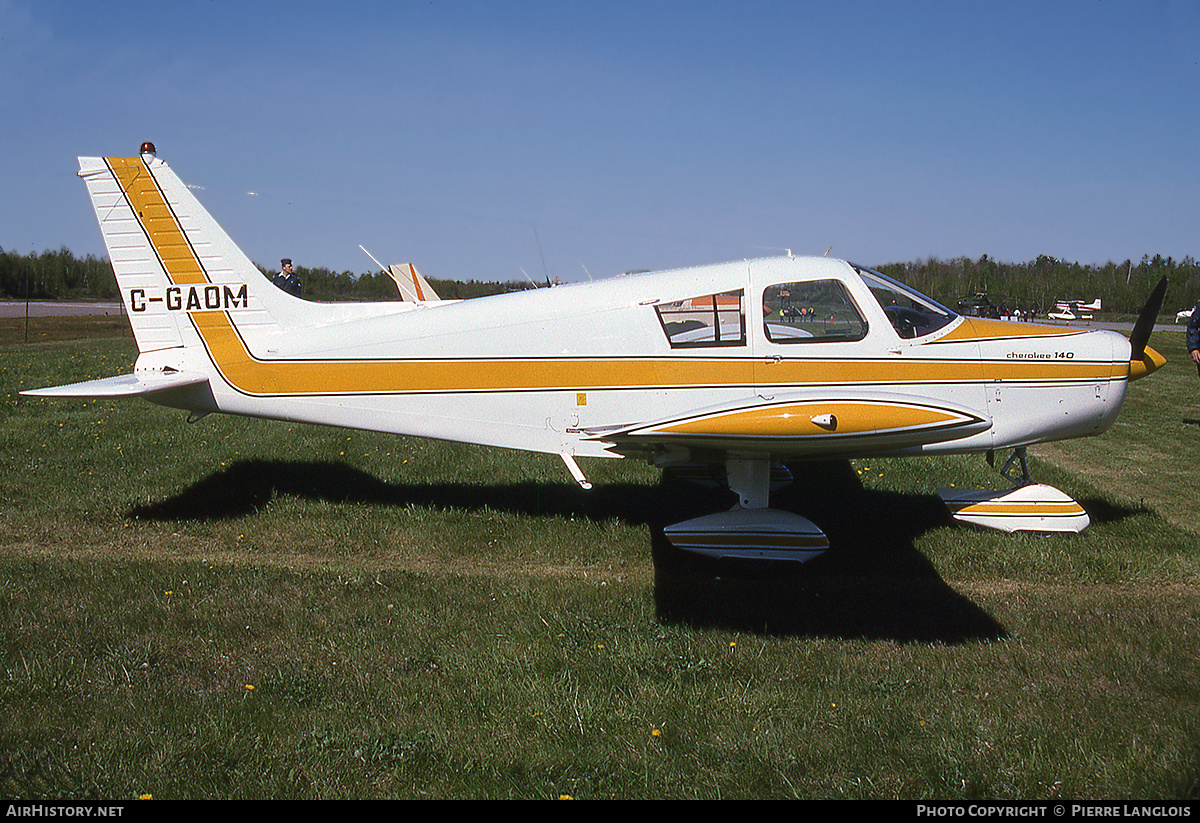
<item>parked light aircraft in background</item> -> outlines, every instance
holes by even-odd
[[[1085,302],[1081,300],[1056,300],[1055,307],[1056,310],[1091,311],[1102,311],[1102,298],[1097,298],[1090,302]]]
[[[1071,320],[1082,319],[1093,320],[1093,313],[1102,309],[1102,301],[1100,297],[1089,303],[1077,300],[1056,300],[1053,310],[1047,314],[1050,319]]]
[[[1030,482],[1024,449],[1034,443],[1101,434],[1116,419],[1130,381],[1157,369],[1165,360],[1146,344],[1167,283],[1159,283],[1129,340],[1119,334],[964,317],[878,272],[835,259],[786,256],[635,275],[463,301],[414,299],[364,304],[319,304],[298,299],[273,286],[229,239],[175,174],[146,143],[134,158],[80,158],[80,175],[87,184],[140,352],[133,374],[26,393],[42,397],[139,397],[198,415],[219,412],[435,438],[557,454],[582,487],[589,487],[577,457],[638,457],[716,477],[738,496],[734,510],[699,517],[664,530],[675,547],[714,556],[808,559],[829,546],[819,526],[798,515],[769,509],[769,493],[784,460],[969,453],[1014,452],[1003,472],[1016,486],[1005,492],[939,491],[960,520],[1006,530],[1079,531],[1089,520],[1081,506],[1054,488]],[[420,285],[414,268],[396,281]]]

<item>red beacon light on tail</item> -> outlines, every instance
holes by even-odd
[[[140,153],[144,155],[148,154],[151,155],[156,155],[156,148],[152,142],[147,141],[141,144]]]

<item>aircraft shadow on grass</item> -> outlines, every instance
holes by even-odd
[[[660,529],[671,522],[729,508],[733,501],[727,489],[708,490],[665,476],[656,487],[625,484],[599,485],[586,492],[569,483],[531,482],[487,485],[389,483],[347,465],[334,462],[243,461],[198,482],[173,497],[131,510],[130,517],[156,521],[200,521],[252,515],[279,494],[331,502],[473,510],[486,508],[533,516],[570,516],[606,521],[614,518],[649,527],[655,570],[656,606],[660,620],[773,634],[953,643],[1005,638],[1008,631],[984,610],[943,582],[931,563],[914,546],[914,539],[933,528],[956,525],[938,496],[866,490],[847,461],[797,463],[792,468],[794,483],[772,496],[772,506],[819,521],[832,546],[826,554],[804,564],[714,560],[678,551],[667,543]],[[1094,521],[1115,520],[1134,513],[1099,500],[1086,503]]]

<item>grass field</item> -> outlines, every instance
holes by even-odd
[[[803,568],[757,570],[680,558],[650,538],[654,526],[726,504],[630,461],[588,461],[592,492],[578,490],[557,458],[213,415],[188,425],[185,414],[144,403],[28,399],[19,390],[123,373],[135,355],[126,329],[99,322],[83,331],[57,324],[26,346],[22,326],[0,328],[0,551],[0,795],[8,799],[259,798],[1197,798],[1200,794],[1200,550],[1192,516],[1200,475],[1200,426],[1192,424],[1200,382],[1184,358],[1181,334],[1155,335],[1169,366],[1133,386],[1122,420],[1104,437],[1037,448],[1033,472],[1083,501],[1094,524],[1078,537],[1004,536],[953,524],[933,491],[941,485],[1001,485],[981,457],[795,464],[796,483],[772,503],[813,518],[832,537],[831,552]]]

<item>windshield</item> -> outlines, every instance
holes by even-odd
[[[957,316],[954,312],[926,296],[879,272],[855,265],[854,266],[880,304],[892,325],[901,338],[909,339],[929,334],[950,324]]]

